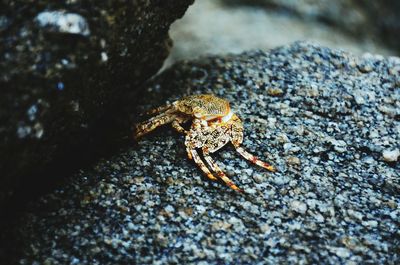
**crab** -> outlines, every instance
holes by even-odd
[[[136,124],[135,128],[134,137],[136,140],[160,126],[170,123],[175,130],[180,133],[185,135],[185,144],[188,157],[196,163],[207,177],[214,182],[220,179],[228,186],[232,189],[239,192],[244,191],[232,182],[211,157],[210,154],[217,151],[230,142],[238,153],[251,162],[272,172],[276,171],[275,167],[259,159],[245,150],[241,145],[243,141],[243,124],[239,117],[231,110],[229,102],[225,100],[209,94],[203,94],[189,96],[173,102],[173,103],[150,110],[145,114],[154,116],[143,122]],[[192,121],[191,129],[187,130],[182,126],[189,121]],[[198,150],[202,151],[203,160],[200,156]]]

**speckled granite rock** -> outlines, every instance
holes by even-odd
[[[1,1],[0,6],[0,138],[0,203],[13,192],[13,188],[20,182],[40,183],[41,170],[53,162],[60,162],[57,166],[61,168],[66,165],[71,166],[84,156],[79,155],[83,149],[89,149],[90,144],[97,144],[104,131],[111,127],[104,122],[104,117],[108,115],[114,117],[118,114],[117,102],[123,98],[126,92],[134,90],[147,79],[158,71],[168,54],[171,43],[167,32],[172,22],[183,15],[187,7],[194,0],[184,0],[176,1],[172,4],[165,4],[158,0],[122,1],[78,1],[39,1],[34,2],[18,1]]]
[[[389,161],[384,158],[385,150],[399,150],[400,59],[368,55],[361,58],[307,43],[296,43],[266,53],[257,51],[231,56],[206,58],[196,61],[179,63],[153,80],[143,97],[142,110],[192,93],[213,93],[231,101],[233,107],[245,122],[245,147],[253,153],[277,166],[280,173],[269,173],[246,162],[228,146],[213,156],[238,185],[246,190],[246,196],[236,193],[222,184],[208,181],[186,156],[182,137],[167,127],[161,128],[144,139],[136,146],[130,146],[121,150],[120,154],[108,160],[102,160],[91,169],[82,171],[57,190],[29,205],[28,209],[16,225],[3,250],[22,264],[173,264],[316,264],[398,264],[400,260],[400,195],[399,160]]]
[[[384,44],[395,49],[400,52],[399,47],[400,43],[398,37],[400,33],[400,2],[396,0],[384,0],[380,1],[368,0],[361,1],[353,0],[299,0],[295,1],[289,0],[223,0],[227,5],[231,5],[235,3],[242,3],[250,5],[259,5],[280,10],[291,13],[306,19],[316,19],[338,27],[349,33],[356,34],[358,40],[364,37],[381,39]]]

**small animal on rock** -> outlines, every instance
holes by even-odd
[[[244,192],[233,183],[213,160],[210,155],[224,146],[230,141],[238,153],[251,162],[272,172],[277,171],[274,167],[260,160],[256,157],[244,150],[241,146],[243,139],[243,126],[242,122],[237,115],[232,112],[229,102],[213,95],[205,94],[189,96],[176,101],[170,104],[156,108],[147,112],[146,115],[153,115],[153,117],[143,122],[136,124],[135,129],[134,136],[136,140],[149,132],[162,125],[170,123],[175,130],[185,135],[185,141],[186,149],[189,159],[193,159],[208,178],[214,181],[219,178],[235,191]],[[182,125],[188,121],[193,121],[190,130],[186,130]],[[202,151],[203,160],[199,155],[198,150]],[[210,169],[215,173],[217,177],[210,171]]]

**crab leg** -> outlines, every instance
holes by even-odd
[[[188,131],[187,130],[183,128],[181,124],[182,124],[188,121],[189,119],[187,117],[180,115],[182,116],[176,116],[175,120],[172,123],[172,127],[179,133],[181,133],[187,135],[188,133]]]
[[[204,154],[204,158],[209,166],[217,173],[218,177],[222,179],[226,184],[227,186],[236,191],[241,192],[243,193],[244,191],[235,185],[226,175],[212,159],[208,154]]]
[[[212,174],[201,159],[196,151],[197,150],[191,149],[193,150],[189,150],[188,153],[190,152],[192,157],[193,158],[195,162],[206,175],[209,179],[214,180],[214,181],[218,179],[214,176]]]
[[[186,150],[187,154],[189,159],[192,160],[193,158],[191,151],[192,150],[187,147]]]
[[[260,160],[256,157],[253,155],[249,153],[240,146],[234,145],[235,148],[237,152],[243,156],[246,159],[255,164],[268,170],[272,172],[276,172],[276,171],[275,167],[272,166],[267,163]]]
[[[165,111],[169,109],[173,106],[172,104],[168,104],[168,105],[161,106],[147,111],[142,115],[147,115],[160,114],[160,113]]]
[[[137,139],[146,134],[150,132],[156,128],[167,123],[169,123],[175,119],[175,115],[166,115],[162,114],[160,115],[155,117],[147,121],[137,124],[135,129],[134,138]]]
[[[181,126],[179,122],[175,120],[176,121],[171,122],[173,123],[171,124],[174,129],[178,132],[186,135],[188,132]]]

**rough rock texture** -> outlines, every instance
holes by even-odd
[[[228,99],[245,124],[244,146],[251,152],[278,167],[279,173],[269,173],[241,159],[230,146],[212,156],[235,182],[246,191],[246,195],[239,194],[220,183],[210,182],[186,156],[183,136],[176,134],[170,127],[164,127],[147,136],[136,146],[125,147],[115,158],[101,161],[91,169],[82,171],[57,190],[30,205],[9,236],[3,254],[10,253],[22,264],[104,264],[164,264],[168,263],[187,264],[277,264],[288,263],[361,264],[398,264],[400,260],[400,195],[399,160],[389,162],[383,157],[386,150],[398,151],[400,140],[400,59],[368,55],[361,58],[307,43],[297,43],[267,52],[255,51],[233,56],[205,58],[197,61],[178,63],[151,82],[143,96],[142,110],[194,93],[212,93]]]
[[[99,142],[99,138],[103,137],[102,143],[105,144],[104,130],[114,127],[104,121],[106,115],[116,118],[118,111],[117,102],[129,91],[135,90],[147,79],[156,73],[167,56],[171,44],[168,35],[169,26],[173,21],[182,16],[192,0],[182,0],[167,4],[157,0],[149,1],[145,0],[133,1],[118,1],[42,1],[38,2],[14,1],[1,1],[0,6],[0,171],[0,204],[13,190],[18,183],[27,181],[40,182],[38,175],[42,174],[40,170],[54,162],[61,162],[56,166],[67,165],[69,169],[77,160],[83,158],[79,154],[91,144]]]
[[[316,19],[337,26],[351,34],[357,34],[357,38],[364,37],[374,37],[383,40],[385,44],[395,49],[400,52],[399,47],[400,43],[398,37],[400,33],[400,2],[395,0],[386,0],[380,1],[368,0],[364,1],[350,0],[302,0],[298,1],[286,0],[237,0],[233,1],[229,0],[223,0],[226,4],[230,5],[233,3],[243,3],[251,5],[265,6],[268,8],[274,8],[297,15],[303,18],[310,19]]]

